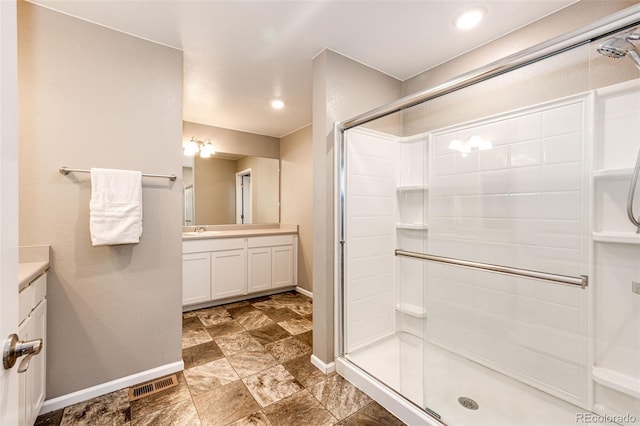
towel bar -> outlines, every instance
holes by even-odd
[[[66,175],[71,172],[90,173],[90,170],[84,169],[77,169],[69,168],[65,166],[59,168],[59,172],[64,175]],[[143,173],[142,176],[147,177],[167,178],[171,181],[175,181],[177,177],[175,175],[155,174],[151,174]]]
[[[583,275],[576,277],[535,271],[518,268],[469,261],[408,251],[396,249],[394,255],[436,262],[482,270],[510,275],[517,276],[563,284],[578,286],[584,289],[588,284],[588,277]]]

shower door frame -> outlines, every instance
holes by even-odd
[[[367,379],[368,374],[352,363],[344,358],[345,318],[344,292],[345,288],[345,253],[346,153],[346,141],[345,134],[347,130],[420,104],[542,60],[634,26],[640,25],[640,4],[622,10],[592,23],[586,26],[531,47],[437,85],[343,121],[334,122],[335,165],[334,170],[334,190],[336,206],[334,221],[335,240],[337,244],[335,252],[335,287],[334,310],[336,317],[334,333],[335,341],[335,355],[337,367],[342,362],[354,368],[361,380],[372,382],[383,387],[376,395],[402,409],[406,419],[415,419],[422,414],[437,424],[442,424],[439,420],[375,378]],[[409,403],[409,407],[401,407],[401,401]]]

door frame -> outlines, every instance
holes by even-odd
[[[1,0],[0,5],[0,173],[0,254],[0,327],[0,345],[3,350],[5,339],[12,333],[17,333],[18,322],[18,151],[17,90],[17,0]],[[0,424],[18,424],[18,381],[17,368],[6,370],[0,366]]]
[[[252,202],[253,202],[251,193],[253,184],[254,183],[250,182],[249,191],[250,193],[248,198],[249,208],[247,209],[243,208],[244,197],[243,188],[243,183],[242,181],[243,177],[248,176],[252,181],[252,171],[251,167],[235,173],[235,185],[236,207],[236,224],[252,223],[253,207]],[[248,214],[244,213],[248,210]]]

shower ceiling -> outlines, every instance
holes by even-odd
[[[330,49],[401,80],[406,79],[571,4],[575,0],[520,1],[434,1],[177,1],[31,0],[37,4],[108,27],[179,49],[184,52],[184,120],[271,136],[280,137],[310,123],[312,118],[312,58],[325,48]],[[464,32],[454,29],[453,20],[460,12],[478,5],[484,6],[488,12],[483,22],[474,31]],[[281,110],[271,109],[270,102],[273,98],[282,98],[287,105]],[[440,45],[446,39],[446,50]]]

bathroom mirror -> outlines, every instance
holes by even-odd
[[[183,226],[226,224],[250,224],[279,223],[279,159],[217,152],[212,158],[185,157],[183,163],[184,205]]]

